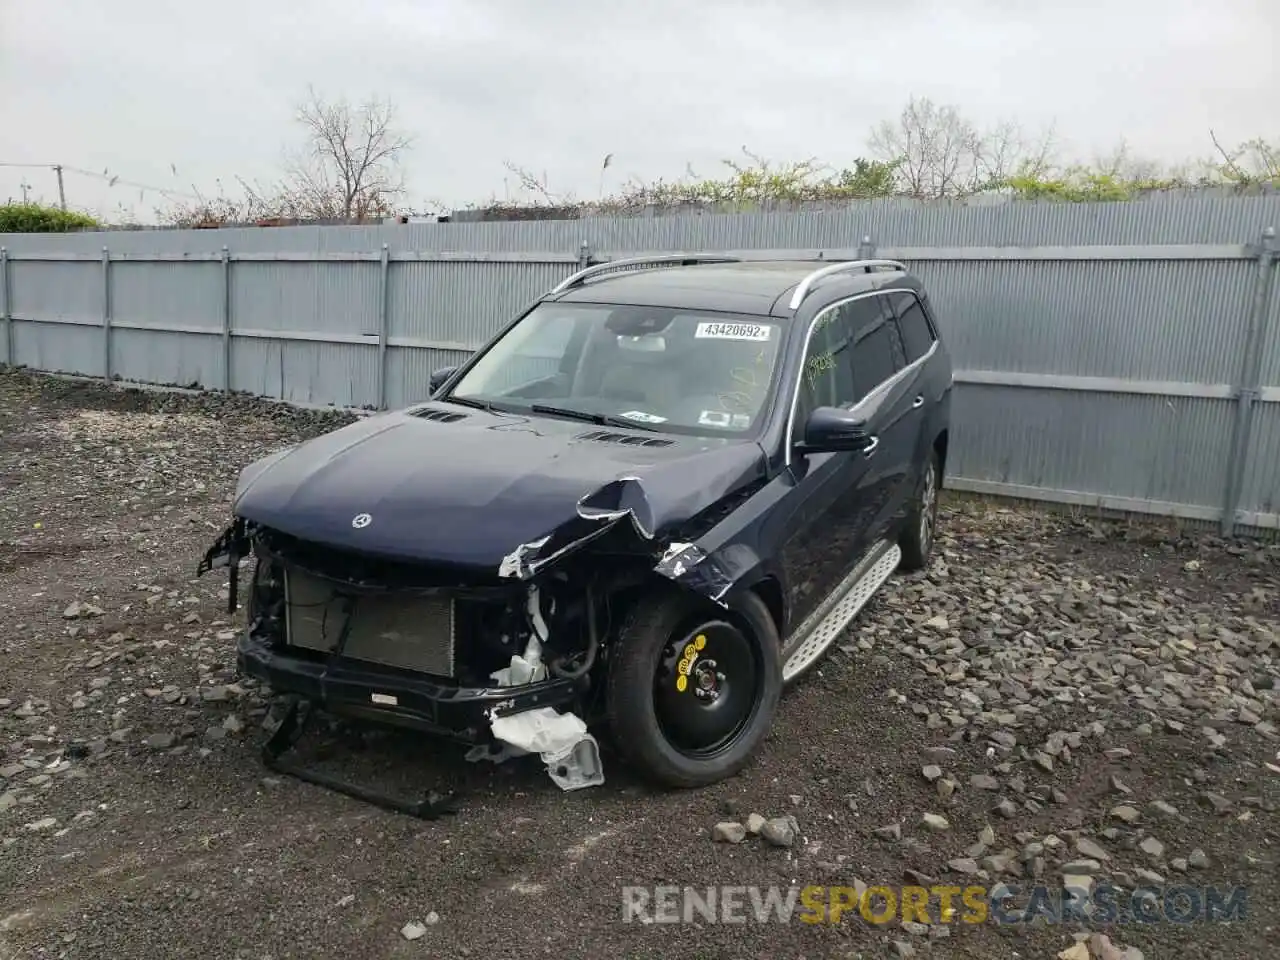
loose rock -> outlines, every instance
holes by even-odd
[[[794,844],[799,832],[798,824],[794,817],[789,816],[769,819],[761,829],[761,836],[770,844],[780,847],[789,847]]]
[[[1151,858],[1158,859],[1163,856],[1164,850],[1164,844],[1156,838],[1150,836],[1143,839],[1139,845],[1140,849]]]
[[[1095,860],[1104,861],[1110,860],[1110,856],[1100,845],[1086,837],[1081,837],[1077,839],[1075,846],[1078,853],[1087,858]]]
[[[743,824],[735,822],[719,822],[713,829],[713,839],[718,842],[737,844],[743,842],[747,835],[747,829]]]
[[[1114,818],[1126,823],[1131,824],[1137,821],[1140,817],[1140,812],[1134,807],[1127,805],[1122,805],[1112,808],[1110,815]]]
[[[922,825],[926,828],[932,831],[937,832],[945,831],[950,829],[950,823],[944,816],[931,813],[925,813],[922,817]]]
[[[176,738],[173,734],[165,732],[161,732],[150,735],[144,739],[143,743],[149,748],[153,750],[159,751],[168,749],[174,746]]]

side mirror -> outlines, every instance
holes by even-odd
[[[875,443],[865,420],[854,415],[848,411],[837,407],[818,407],[813,410],[808,419],[800,446],[804,452],[862,452],[872,447]]]
[[[433,394],[438,391],[454,372],[459,368],[455,365],[450,367],[440,368],[432,372],[429,377],[429,392]]]

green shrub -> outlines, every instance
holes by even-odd
[[[33,204],[22,204],[10,203],[0,205],[0,233],[53,233],[95,228],[99,225],[96,220],[86,214]]]

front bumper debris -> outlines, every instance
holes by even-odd
[[[300,657],[272,647],[268,642],[245,630],[238,644],[237,659],[241,672],[269,684],[273,690],[298,695],[338,714],[353,715],[474,744],[492,740],[490,722],[496,718],[544,707],[568,706],[577,696],[581,680],[555,678],[509,687],[478,688],[442,683],[412,672],[336,658],[321,660]]]
[[[442,794],[433,792],[421,801],[406,801],[282,759],[283,755],[297,744],[314,714],[310,709],[299,722],[300,702],[295,700],[290,706],[279,726],[264,745],[262,752],[263,763],[271,770],[334,791],[388,810],[427,820],[434,820],[456,812],[457,795],[452,792]]]
[[[560,713],[550,706],[494,718],[490,726],[500,749],[494,750],[492,745],[474,746],[465,759],[474,762],[487,760],[496,764],[515,757],[539,754],[553,782],[563,790],[570,791],[603,784],[604,779],[598,744],[580,717],[570,713]]]
[[[232,523],[215,541],[206,552],[197,566],[196,573],[197,578],[216,568],[227,567],[229,579],[227,612],[232,614],[236,612],[238,604],[238,582],[240,562],[250,554],[252,548],[248,536],[247,523],[241,518],[237,517]]]
[[[334,656],[322,661],[288,655],[246,629],[237,645],[240,670],[295,698],[284,719],[263,748],[263,762],[270,769],[392,811],[430,820],[455,812],[458,795],[433,793],[421,801],[406,801],[282,759],[299,740],[317,705],[337,713],[388,723],[475,744],[503,743],[506,754],[539,753],[553,781],[564,790],[575,790],[604,782],[597,744],[579,717],[554,709],[575,699],[580,681],[557,678],[510,687],[470,688],[447,685],[395,668],[363,666]],[[299,724],[300,703],[305,701],[308,710]]]

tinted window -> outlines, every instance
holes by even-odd
[[[796,411],[796,429],[802,429],[812,409],[818,406],[852,407],[877,385],[890,377],[903,366],[902,347],[887,299],[881,295],[846,302],[820,315],[815,323],[809,342]]]
[[[895,361],[891,321],[880,325],[857,341],[853,354],[853,375],[855,390],[860,400],[880,384],[894,375],[900,367]]]
[[[810,409],[815,406],[847,406],[856,401],[849,355],[855,333],[852,317],[839,308],[828,311],[818,317],[811,334],[806,355],[801,392]]]
[[[846,302],[839,307],[842,318],[846,319],[855,339],[862,336],[868,329],[878,324],[889,314],[890,307],[885,296],[870,296]]]
[[[908,362],[913,362],[928,352],[934,341],[934,336],[927,317],[918,299],[913,294],[902,294],[894,297],[896,311]]]

